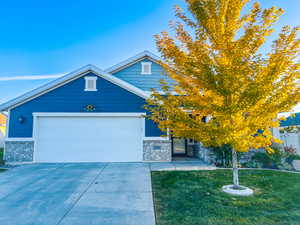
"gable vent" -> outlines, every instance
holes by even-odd
[[[151,68],[151,64],[153,63],[149,62],[143,62],[141,63],[142,67],[142,71],[141,74],[152,74]]]
[[[97,91],[96,85],[97,77],[92,76],[94,77],[85,77],[85,89],[83,90],[88,91]]]

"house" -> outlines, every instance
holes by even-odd
[[[292,116],[290,116],[286,118],[286,120],[281,121],[280,127],[295,126],[300,126],[300,113],[296,113]]]
[[[171,138],[165,136],[154,122],[144,117],[148,113],[144,108],[147,99],[150,95],[151,88],[160,88],[158,80],[165,79],[169,82],[173,82],[165,74],[164,69],[158,64],[159,58],[148,51],[145,51],[103,71],[95,66],[88,65],[81,68],[12,100],[0,105],[0,110],[8,113],[8,125],[4,156],[5,160],[9,162],[96,162],[130,162],[153,161],[171,161],[173,155],[181,155],[198,156],[199,150],[199,145],[191,140]]]

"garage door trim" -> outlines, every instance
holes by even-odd
[[[37,162],[36,157],[36,152],[38,151],[37,147],[37,143],[38,121],[38,117],[134,117],[141,118],[142,127],[141,134],[141,152],[143,149],[143,140],[145,137],[145,117],[146,113],[118,113],[120,112],[114,113],[65,113],[61,113],[41,112],[37,112],[33,113],[33,139],[34,143],[33,156],[33,162]]]

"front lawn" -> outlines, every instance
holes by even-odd
[[[152,179],[157,225],[300,225],[300,174],[289,173],[273,171],[251,170],[244,170],[240,171],[240,180],[241,184],[255,189],[255,195],[250,197],[234,197],[221,192],[221,187],[227,184],[231,184],[232,174],[231,170],[216,170],[214,171],[182,171],[152,172]]]

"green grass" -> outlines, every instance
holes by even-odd
[[[255,193],[252,197],[234,197],[222,192],[221,187],[227,184],[231,184],[232,174],[231,170],[217,170],[213,171],[182,171],[152,172],[152,180],[154,195],[154,201],[157,221],[157,225],[300,225],[300,174],[288,173],[274,171],[252,170],[244,170],[240,171],[240,183],[254,189]]]

